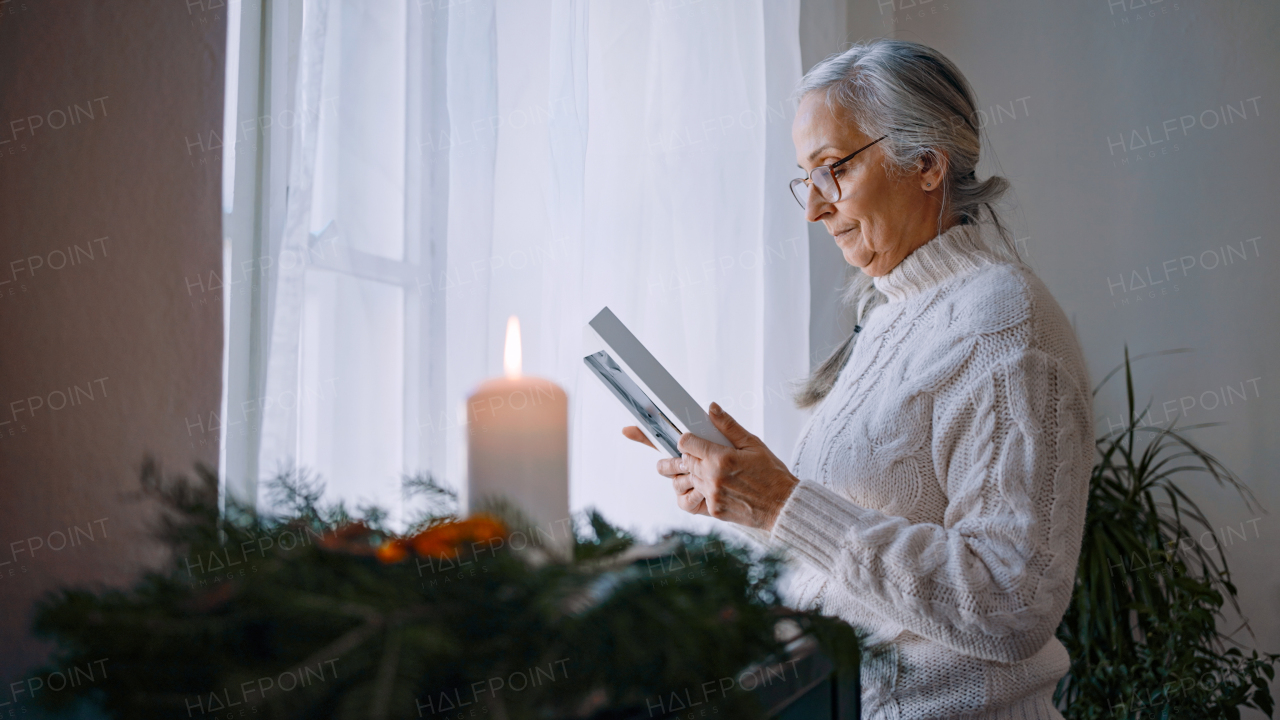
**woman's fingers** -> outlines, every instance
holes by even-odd
[[[690,475],[683,474],[672,477],[672,487],[676,494],[677,505],[680,509],[692,514],[709,515],[703,495],[695,489]]]
[[[673,478],[677,476],[689,473],[692,467],[687,461],[681,458],[665,458],[657,461],[656,467],[659,474],[669,478]]]
[[[686,431],[678,440],[677,447],[681,452],[699,459],[710,459],[721,453],[733,449],[706,440]]]
[[[672,485],[677,495],[683,495],[696,490],[689,475],[681,475],[672,478]]]
[[[693,477],[690,473],[695,458],[687,458],[664,458],[657,461],[656,466],[658,473],[671,479],[676,496],[677,506],[681,509],[692,514],[709,515],[704,495],[694,488]],[[630,439],[652,446],[637,426],[625,427],[622,433]]]
[[[644,444],[656,450],[657,449],[648,438],[640,429],[638,426],[628,426],[623,428],[622,432],[624,436],[631,440]]]
[[[683,495],[677,496],[677,504],[679,508],[691,514],[702,515],[709,515],[705,502],[701,495],[695,491]]]
[[[673,478],[673,488],[676,493],[677,506],[683,510],[692,514],[709,515],[708,510],[706,506],[704,496],[694,488],[688,476]]]
[[[676,493],[677,507],[691,514],[709,515],[704,495],[694,488],[691,471],[696,459],[692,457],[686,458],[664,458],[657,461],[657,470],[659,474],[672,479],[673,487]],[[623,428],[622,432],[625,437],[633,441],[644,444],[652,448],[657,449],[638,426],[628,426]]]

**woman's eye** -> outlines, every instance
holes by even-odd
[[[846,168],[843,166],[835,168],[831,171],[834,178],[840,178],[845,172]]]

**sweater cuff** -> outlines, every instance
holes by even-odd
[[[739,537],[744,538],[747,542],[751,542],[766,550],[770,548],[772,544],[772,537],[770,533],[763,530],[742,525],[734,524],[728,524],[732,531],[739,533]]]
[[[789,547],[820,572],[831,575],[835,569],[852,529],[865,525],[867,511],[816,482],[802,480],[795,487],[775,520],[772,537]]]

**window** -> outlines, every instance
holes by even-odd
[[[406,513],[398,482],[403,474],[425,472],[465,493],[466,445],[458,410],[478,383],[501,372],[502,338],[508,315],[521,316],[525,372],[557,381],[570,395],[570,494],[575,508],[595,506],[616,522],[636,528],[698,527],[654,480],[652,450],[627,443],[617,432],[631,417],[583,366],[580,345],[586,320],[607,304],[701,401],[716,400],[785,456],[803,419],[785,397],[788,383],[808,370],[808,258],[803,216],[791,197],[790,93],[800,73],[796,5],[628,3],[377,0],[233,0],[229,13],[240,33],[229,33],[227,125],[233,132],[224,200],[227,282],[223,482],[227,497],[262,506],[259,481],[291,463],[322,475],[332,498]]]
[[[245,292],[231,293],[229,350],[238,356],[228,377],[229,396],[240,395],[225,408],[224,473],[230,488],[261,506],[268,498],[248,479],[266,477],[291,464],[320,476],[327,483],[327,498],[388,509],[394,523],[403,513],[400,479],[423,468],[416,429],[423,372],[420,325],[424,318],[422,248],[406,234],[407,93],[409,11],[405,0],[334,0],[328,3],[274,2],[233,4],[229,17],[248,38],[259,41],[229,51],[228,116],[233,117],[240,100],[260,112],[234,121],[235,152],[229,154],[226,207],[231,269],[244,268]],[[246,89],[267,88],[262,99],[240,92]],[[245,425],[238,435],[232,421]]]

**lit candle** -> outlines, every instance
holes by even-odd
[[[568,477],[567,395],[558,385],[546,379],[521,376],[522,357],[519,322],[515,315],[508,320],[504,352],[504,377],[484,381],[467,400],[468,470],[468,509],[474,513],[488,500],[500,497],[513,502],[535,526],[525,530],[528,544],[564,549],[570,546],[571,526],[569,519]],[[513,535],[511,542],[514,547],[521,539]]]

